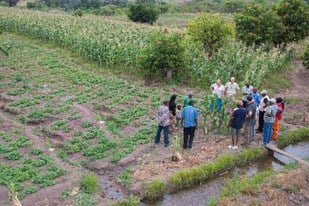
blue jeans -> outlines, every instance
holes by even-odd
[[[169,145],[168,132],[169,134],[169,125],[165,126],[158,125],[158,128],[157,133],[155,138],[155,142],[156,144],[160,142],[161,131],[163,130],[164,136],[164,145],[167,146]]]
[[[272,134],[272,127],[274,123],[264,122],[263,131],[263,144],[269,144],[270,142],[270,141]]]

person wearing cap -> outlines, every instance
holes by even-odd
[[[276,104],[275,105],[276,100],[274,99],[270,99],[268,103],[268,105],[265,110],[264,117],[263,137],[263,145],[269,144],[272,136],[272,128],[275,121],[275,117],[278,110],[278,108]]]
[[[235,78],[233,77],[231,77],[230,80],[230,82],[226,83],[225,88],[225,94],[226,94],[228,98],[227,111],[230,112],[231,107],[235,102],[235,98],[237,94],[237,93],[240,89],[238,84],[235,82]]]
[[[216,96],[217,97],[215,105],[216,110],[221,110],[222,104],[222,99],[224,96],[225,88],[222,84],[220,79],[219,79],[215,82],[217,83],[212,84],[210,88],[212,93],[212,95]]]
[[[246,108],[247,106],[247,97],[248,95],[252,95],[253,89],[253,85],[252,87],[249,83],[245,83],[247,84],[242,88],[242,92],[243,96],[242,99],[243,103],[243,107]]]
[[[275,122],[273,126],[273,131],[272,138],[273,140],[277,140],[278,138],[278,134],[280,126],[280,122],[282,118],[282,116],[284,109],[284,103],[282,98],[281,97],[277,97],[276,100],[276,104],[278,108],[278,110],[275,118]]]
[[[194,106],[194,100],[190,100],[189,103],[189,105],[183,108],[182,113],[182,124],[184,128],[183,134],[184,136],[183,147],[184,149],[191,148],[192,148],[192,145],[195,134],[195,132],[198,122],[197,124],[198,113],[197,109]]]
[[[245,127],[245,130],[246,142],[249,146],[250,145],[254,138],[255,131],[254,130],[255,124],[256,106],[256,105],[251,95],[250,95],[248,96],[247,97],[247,103],[248,105],[246,109]]]
[[[164,146],[167,147],[169,146],[169,137],[168,139],[170,120],[169,102],[168,100],[164,100],[163,103],[158,109],[156,113],[156,118],[158,122],[158,126],[157,133],[155,138],[155,142],[157,145],[160,141],[161,132],[163,129],[164,137]]]
[[[189,101],[192,100],[193,96],[193,92],[192,91],[188,93],[188,95],[184,100],[184,107],[188,106],[189,105]]]
[[[266,90],[262,90],[261,93],[262,98],[261,99],[259,106],[259,125],[257,131],[257,132],[261,133],[263,132],[264,120],[264,116],[267,105],[269,98],[267,94],[267,91]]]

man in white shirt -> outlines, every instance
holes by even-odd
[[[253,91],[253,86],[252,86],[248,83],[242,88],[242,92],[243,96],[242,99],[243,103],[243,107],[246,108],[247,106],[247,96],[252,95]]]
[[[240,89],[238,84],[235,82],[235,78],[233,77],[231,77],[230,82],[226,83],[225,88],[225,94],[226,94],[228,98],[227,111],[230,112],[230,110],[235,102],[236,101],[235,96],[236,98],[237,93]]]
[[[215,108],[218,110],[221,110],[222,104],[222,99],[224,95],[225,89],[225,88],[222,84],[220,79],[219,79],[215,82],[217,83],[212,84],[210,88],[212,92],[213,95],[217,97]]]

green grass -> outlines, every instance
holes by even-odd
[[[91,194],[95,193],[99,188],[99,179],[95,174],[91,173],[90,174],[84,175],[80,181],[80,187],[82,191],[86,193]]]
[[[238,154],[234,155],[229,153],[223,154],[215,161],[208,164],[204,164],[191,168],[181,170],[177,172],[170,176],[169,181],[171,186],[175,188],[176,190],[190,187],[201,184],[210,179],[214,177],[220,173],[224,171],[232,168],[236,166],[240,166],[248,164],[250,162],[254,161],[263,157],[264,153],[262,149],[257,147],[253,147],[244,150]]]
[[[283,148],[291,144],[296,143],[300,141],[305,139],[306,137],[308,140],[309,136],[309,128],[307,127],[303,127],[305,128],[300,128],[293,131],[285,132],[287,133],[282,134],[278,140],[278,146],[279,148]]]
[[[140,205],[140,201],[137,197],[133,196],[131,196],[127,198],[123,198],[120,200],[116,201],[109,204],[107,205],[110,206],[138,206]]]
[[[144,192],[145,190],[144,198],[150,200],[155,200],[162,196],[164,193],[165,188],[166,186],[163,180],[157,179],[154,180],[146,185]]]
[[[130,168],[126,168],[128,169],[125,169],[122,173],[118,175],[117,182],[119,182],[122,186],[127,187],[129,187],[130,186],[132,182],[132,178],[131,176],[133,172],[134,171]]]

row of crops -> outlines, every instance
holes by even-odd
[[[69,15],[56,14],[52,14],[36,11],[29,11],[25,10],[11,9],[0,7],[0,27],[8,31],[15,32],[26,35],[45,40],[70,49],[70,50],[79,55],[88,59],[107,65],[119,64],[132,65],[140,46],[143,45],[148,34],[154,30],[150,27],[136,25],[132,23],[123,23],[115,21],[109,21],[100,19],[99,17],[87,16],[80,18]]]
[[[13,9],[0,7],[0,27],[4,30],[30,36],[48,41],[69,49],[74,53],[92,61],[105,65],[124,65],[127,71],[136,69],[136,59],[142,46],[147,43],[147,39],[149,34],[160,29],[160,28],[153,27],[116,20],[109,20],[105,18],[90,16],[76,17],[64,14],[52,14],[44,12]],[[271,49],[262,47],[258,49],[252,47],[248,47],[239,42],[232,40],[227,44],[215,55],[211,58],[207,58],[203,53],[202,46],[194,44],[187,35],[185,38],[186,54],[189,69],[183,75],[183,79],[193,85],[198,85],[208,88],[210,83],[219,78],[226,82],[230,76],[235,76],[239,83],[243,84],[249,81],[258,87],[268,75],[281,69],[291,58],[291,52],[283,52],[275,48]]]

